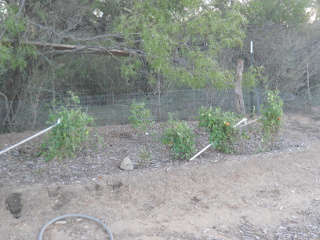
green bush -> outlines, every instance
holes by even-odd
[[[277,135],[280,129],[281,125],[282,125],[281,118],[283,114],[283,102],[279,95],[279,91],[268,91],[267,94],[267,103],[264,105],[262,105],[262,111],[261,109],[262,114],[263,132],[263,141],[264,143],[269,144],[273,147],[275,138]]]
[[[44,139],[40,146],[40,151],[37,156],[43,155],[47,161],[56,157],[60,159],[68,157],[74,157],[89,144],[92,136],[89,127],[94,124],[94,119],[81,109],[80,104],[79,98],[71,91],[67,93],[70,94],[70,97],[61,102],[53,102],[54,110],[50,110],[49,120],[48,123],[55,124],[59,118],[60,120],[60,124],[57,124]]]
[[[192,128],[189,127],[186,122],[177,120],[174,121],[169,115],[169,119],[167,127],[166,127],[162,136],[162,140],[164,144],[168,145],[170,148],[174,153],[174,158],[177,159],[189,159],[195,152],[195,136],[194,136]]]
[[[216,109],[201,107],[199,111],[199,126],[206,128],[210,135],[209,140],[213,145],[214,148],[222,152],[227,153],[235,153],[234,145],[235,141],[240,137],[239,130],[233,127],[236,122],[237,117],[234,113],[230,112],[222,112],[220,108],[216,108]]]
[[[132,124],[133,128],[145,131],[153,124],[154,124],[154,118],[150,110],[145,107],[145,103],[143,102],[138,103],[134,101],[133,102],[130,107],[130,110],[131,114],[128,119],[130,124]]]

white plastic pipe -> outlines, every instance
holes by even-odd
[[[257,121],[262,118],[262,116],[256,119],[246,123],[240,126],[241,127],[243,127],[252,123],[256,121]]]
[[[60,124],[60,119],[58,119],[57,123],[52,126],[47,128],[48,129],[45,129],[34,135],[16,144],[8,148],[1,151],[0,154],[0,155],[20,145],[40,135],[50,130],[57,125]]]
[[[246,124],[247,118],[243,118],[243,119],[233,126],[234,127],[236,127],[243,122],[245,122]]]
[[[191,161],[201,154],[203,152],[209,148],[209,147],[213,145],[214,144],[210,144],[208,145],[195,155],[188,161]]]
[[[243,118],[243,119],[233,126],[233,127],[237,127],[239,125],[243,122],[244,122],[246,123],[240,126],[241,127],[242,127],[252,123],[262,118],[263,117],[260,117],[256,119],[249,122],[247,122],[247,118]],[[210,144],[208,145],[195,155],[188,161],[192,161],[194,159],[209,148],[209,147],[213,145],[214,144]]]

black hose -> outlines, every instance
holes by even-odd
[[[91,216],[84,215],[80,214],[68,214],[66,215],[60,216],[55,218],[51,220],[43,226],[39,234],[38,239],[38,240],[42,240],[42,237],[44,232],[49,225],[59,220],[69,217],[77,217],[89,219],[93,221],[94,221],[102,226],[107,232],[109,236],[110,240],[114,240],[113,236],[109,228],[100,220]]]

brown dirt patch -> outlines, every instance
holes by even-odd
[[[108,126],[96,128],[99,134],[104,140],[105,146],[95,151],[84,153],[76,159],[45,162],[40,158],[35,158],[36,146],[32,141],[0,156],[0,225],[1,239],[36,239],[42,226],[50,220],[58,216],[72,213],[89,215],[98,218],[107,224],[116,239],[191,239],[320,239],[320,151],[319,122],[311,118],[289,116],[273,151],[263,153],[235,155],[222,154],[210,149],[193,161],[173,161],[167,149],[157,141],[155,135],[140,136],[128,126]],[[106,233],[96,224],[88,220],[76,218],[61,221],[48,227],[43,239],[106,239]],[[15,218],[6,208],[5,199],[14,192],[21,193],[23,207],[19,218]],[[33,134],[32,132],[0,135],[0,150]],[[130,172],[123,171],[118,167],[125,156],[130,157],[135,164],[135,170]],[[198,129],[199,138],[197,144],[198,150],[207,145],[206,135]]]

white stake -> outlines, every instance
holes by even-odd
[[[58,124],[60,124],[60,119],[58,119],[57,123],[52,126],[48,128],[43,130],[36,134],[18,143],[0,152],[0,155],[20,145],[40,135],[48,131],[54,127]]]
[[[240,126],[241,127],[243,127],[256,121],[257,121],[262,118],[262,116],[256,119],[246,123]]]
[[[245,122],[246,124],[247,118],[243,118],[243,119],[233,126],[234,127],[236,127],[243,122]]]
[[[191,161],[201,154],[203,152],[209,148],[209,147],[213,145],[214,144],[210,144],[208,145],[203,149],[191,158],[189,161]]]

